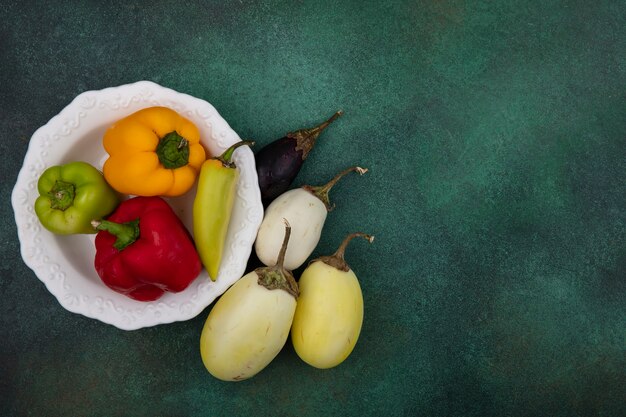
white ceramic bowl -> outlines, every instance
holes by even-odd
[[[79,160],[87,162],[101,170],[107,155],[102,145],[103,134],[112,123],[140,109],[153,106],[169,107],[194,122],[200,130],[202,142],[212,155],[217,155],[240,139],[211,104],[197,98],[168,89],[146,80],[132,84],[82,93],[57,115],[33,134],[12,195],[12,202],[24,261],[65,309],[128,330],[132,330],[164,323],[187,320],[197,315],[243,275],[263,214],[253,152],[247,147],[238,148],[233,158],[240,172],[237,195],[228,234],[223,262],[216,282],[210,280],[205,270],[185,291],[176,294],[168,293],[158,300],[151,302],[139,302],[111,290],[102,283],[93,266],[95,254],[94,235],[54,235],[41,226],[33,207],[37,194],[37,179],[47,167]],[[183,196],[167,200],[192,233],[192,206],[195,188]]]

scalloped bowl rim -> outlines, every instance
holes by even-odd
[[[200,130],[203,144],[213,156],[241,139],[211,104],[198,98],[163,87],[151,81],[140,81],[135,83],[83,92],[47,123],[33,133],[11,197],[23,260],[65,309],[125,330],[131,330],[191,319],[199,314],[243,275],[263,216],[263,212],[253,152],[247,147],[238,148],[233,157],[240,173],[236,196],[225,249],[224,257],[217,280],[212,283],[204,269],[186,290],[177,294],[167,293],[157,301],[141,302],[133,300],[106,287],[99,279],[92,264],[95,254],[94,235],[56,236],[42,227],[32,207],[38,194],[36,183],[45,168],[81,159],[101,169],[107,155],[101,145],[101,136],[110,124],[142,108],[154,106],[170,107],[195,123]],[[193,235],[191,220],[194,188],[184,196],[167,200]]]

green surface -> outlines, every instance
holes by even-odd
[[[0,416],[62,416],[350,416],[615,416],[626,415],[626,7],[623,1],[247,2],[125,2],[115,6],[91,2],[3,2],[0,6],[0,127],[1,176],[0,235]],[[362,335],[350,359],[335,369],[319,371],[300,362],[289,343],[268,369],[245,383],[222,383],[204,371],[197,347],[201,329],[210,307],[191,321],[128,332],[65,311],[22,261],[9,197],[32,134],[81,92],[144,79],[208,100],[242,137],[255,139],[260,146],[293,130],[320,122],[341,107],[346,114],[323,135],[296,182],[320,184],[345,167],[358,163],[371,169],[367,176],[346,178],[331,194],[338,208],[330,214],[316,255],[330,254],[347,233],[359,230],[377,235],[375,243],[353,242],[346,256],[362,283],[366,312]]]

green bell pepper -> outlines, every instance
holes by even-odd
[[[113,211],[119,203],[119,198],[116,192],[106,182],[101,172],[88,163],[77,161],[63,165],[50,167],[43,172],[38,181],[38,190],[40,195],[35,202],[35,211],[42,225],[51,232],[58,234],[85,234],[98,232],[91,224],[91,220],[99,220]]]

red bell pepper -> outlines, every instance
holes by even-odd
[[[188,231],[168,204],[159,197],[136,197],[122,202],[114,212],[105,220],[92,223],[99,231],[95,238],[96,254],[94,263],[97,273],[105,284],[112,289],[140,301],[151,301],[160,298],[166,291],[176,293],[184,290],[199,274],[202,268],[201,261]]]

